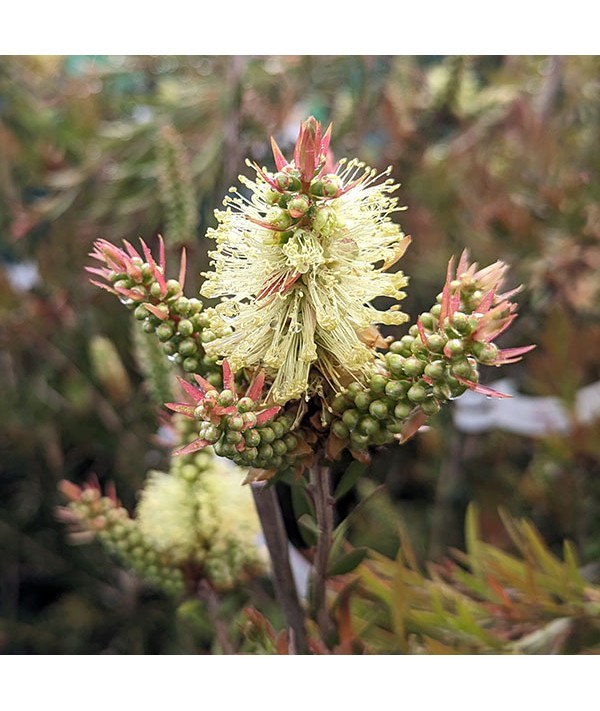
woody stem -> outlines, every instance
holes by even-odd
[[[275,488],[268,486],[263,482],[256,482],[251,484],[255,505],[261,524],[265,540],[271,559],[273,579],[276,595],[285,617],[290,634],[290,649],[300,654],[305,654],[308,650],[304,611],[300,602],[290,563],[288,549],[288,541],[281,511],[277,498]]]

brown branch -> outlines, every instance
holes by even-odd
[[[319,535],[317,543],[314,564],[314,601],[317,621],[323,640],[327,644],[331,637],[334,627],[327,605],[327,572],[332,544],[333,530],[333,506],[334,500],[331,494],[331,480],[329,468],[317,464],[310,469],[310,487],[314,502]]]
[[[289,629],[290,645],[290,652],[302,654],[306,653],[308,649],[304,610],[301,606],[289,560],[287,537],[281,512],[274,487],[267,486],[264,482],[253,482],[251,486],[256,508],[261,524],[266,544],[270,554],[275,592],[282,609]]]

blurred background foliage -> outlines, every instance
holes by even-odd
[[[0,58],[0,434],[0,653],[207,653],[212,645],[211,628],[197,604],[178,606],[108,561],[97,547],[73,548],[54,517],[59,479],[82,483],[94,472],[103,484],[113,480],[125,505],[132,509],[148,468],[167,467],[167,451],[158,436],[161,397],[146,387],[144,364],[137,355],[128,312],[89,283],[83,270],[94,238],[154,240],[163,233],[173,257],[184,243],[190,251],[187,295],[196,293],[209,246],[204,235],[223,196],[248,159],[270,165],[268,138],[274,135],[285,154],[293,144],[300,122],[310,114],[333,124],[335,156],[357,156],[376,167],[393,166],[392,176],[402,183],[403,227],[414,239],[401,267],[411,278],[406,308],[414,317],[430,304],[444,280],[447,259],[467,246],[478,262],[509,261],[513,283],[527,285],[519,298],[521,316],[506,338],[506,345],[538,343],[538,350],[504,371],[523,393],[558,397],[573,414],[578,389],[600,379],[600,77],[599,57],[193,56],[19,56]],[[477,502],[481,537],[496,553],[476,547],[485,565],[532,534],[503,526],[498,508],[533,521],[550,554],[562,552],[567,537],[592,583],[600,551],[600,423],[574,421],[571,433],[533,439],[501,431],[475,435],[458,432],[448,410],[412,442],[376,458],[359,487],[359,498],[367,498],[352,520],[351,541],[375,550],[364,585],[371,588],[355,614],[370,619],[368,651],[408,651],[413,643],[405,628],[424,634],[416,650],[430,652],[499,650],[505,636],[492,629],[484,640],[466,618],[480,620],[485,604],[497,604],[500,584],[519,591],[519,564],[503,558],[497,586],[445,572],[478,599],[454,629],[465,632],[460,643],[423,632],[425,621],[440,626],[447,600],[437,598],[437,616],[375,612],[389,603],[389,589],[416,584],[411,566],[397,557],[400,523],[408,533],[415,561],[443,566],[451,547],[465,550],[464,521],[469,501]],[[598,641],[565,633],[578,625],[558,623],[542,651],[585,651]],[[598,610],[581,607],[586,583],[577,579],[568,613],[553,611],[551,617],[590,620]],[[225,601],[236,625],[245,596]],[[539,638],[529,639],[518,651],[540,651]],[[525,619],[523,636],[536,630]],[[368,599],[382,602],[369,611]],[[415,605],[423,605],[424,586]]]

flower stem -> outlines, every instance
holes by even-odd
[[[281,512],[274,487],[265,486],[262,482],[256,482],[251,485],[255,504],[271,559],[275,591],[278,600],[284,613],[290,634],[290,649],[300,654],[305,654],[308,648],[305,624],[305,614],[300,602],[289,559],[288,548],[288,541]]]
[[[228,636],[227,625],[223,619],[219,616],[219,599],[216,592],[207,581],[201,581],[198,586],[198,596],[206,605],[209,616],[213,624],[217,638],[223,654],[227,655],[231,655],[235,654],[235,650],[231,641]]]
[[[334,500],[331,494],[331,480],[330,471],[328,467],[317,464],[310,469],[310,485],[313,496],[319,536],[317,543],[314,562],[314,601],[317,623],[325,644],[330,640],[334,627],[327,605],[326,590],[327,573],[333,534],[333,508]]]

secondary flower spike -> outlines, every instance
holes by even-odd
[[[218,313],[233,331],[207,345],[207,352],[214,357],[227,357],[232,369],[264,368],[272,382],[270,398],[279,404],[318,392],[323,379],[338,391],[353,379],[365,376],[374,359],[373,341],[378,339],[374,324],[400,324],[408,319],[396,303],[381,312],[370,304],[377,296],[387,296],[397,302],[403,298],[407,280],[403,273],[387,271],[403,254],[410,240],[390,218],[401,209],[392,195],[399,186],[387,177],[390,169],[381,174],[356,160],[341,161],[334,172],[329,155],[330,127],[324,134],[320,124],[312,117],[302,124],[292,159],[289,163],[276,143],[272,141],[276,170],[275,174],[253,164],[256,178],[239,177],[245,193],[233,188],[224,202],[225,210],[215,211],[219,226],[208,233],[216,242],[216,250],[210,253],[214,270],[204,274],[206,279],[201,292],[205,297],[221,297]]]

